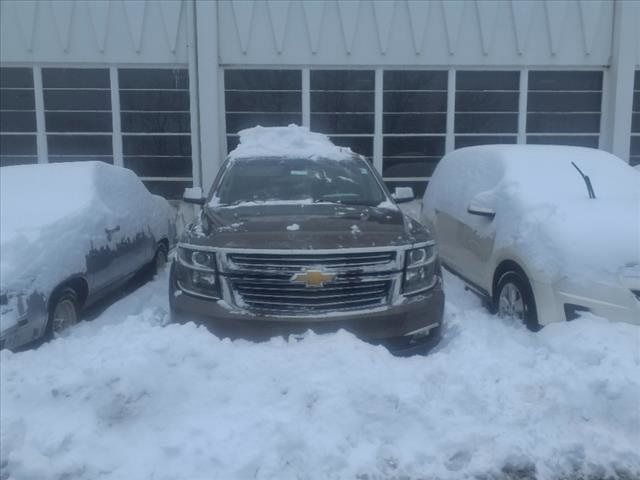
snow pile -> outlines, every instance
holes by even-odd
[[[35,351],[13,354],[3,351],[0,356],[2,366],[1,463],[4,476],[17,479],[228,479],[459,479],[470,478],[515,479],[639,478],[640,410],[640,376],[639,327],[592,318],[548,326],[537,334],[485,314],[474,295],[464,292],[460,282],[447,276],[447,328],[440,348],[427,357],[395,358],[381,347],[371,346],[344,332],[325,336],[308,335],[300,341],[273,340],[262,344],[222,341],[192,324],[160,326],[166,316],[166,274],[103,313],[96,321],[79,326],[68,338],[56,340]]]
[[[239,131],[240,143],[229,155],[230,159],[247,158],[274,157],[319,158],[342,160],[351,158],[353,154],[349,148],[335,146],[326,135],[310,131],[305,127],[296,126],[292,124],[286,127],[263,127],[259,126]]]

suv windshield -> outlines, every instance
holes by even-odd
[[[374,175],[363,161],[357,158],[341,160],[290,158],[255,158],[234,160],[224,175],[212,201],[212,205],[233,205],[246,202],[327,202],[375,206],[386,200],[386,196]]]

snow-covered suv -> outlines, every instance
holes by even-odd
[[[425,192],[422,209],[424,223],[431,225],[438,240],[443,265],[464,279],[470,287],[487,298],[489,304],[501,314],[519,317],[534,331],[549,322],[573,319],[585,311],[614,320],[621,320],[640,324],[640,173],[618,158],[603,151],[586,148],[558,146],[497,145],[463,148],[445,156],[438,165]]]
[[[344,328],[367,340],[387,345],[391,350],[409,354],[439,340],[443,310],[443,295],[436,246],[428,230],[402,213],[385,188],[381,178],[364,158],[332,144],[327,137],[296,126],[272,128],[258,127],[240,132],[240,144],[223,165],[208,197],[191,199],[204,204],[200,217],[183,235],[171,270],[170,299],[173,313],[180,320],[194,319],[205,324],[215,333],[225,337],[258,339],[307,331],[326,332]]]

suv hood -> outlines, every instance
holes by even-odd
[[[427,229],[401,212],[397,207],[388,208],[331,204],[299,204],[273,204],[221,207],[205,206],[199,222],[194,223],[186,231],[182,241],[191,244],[223,248],[276,249],[325,249],[397,246],[427,241],[432,238]]]

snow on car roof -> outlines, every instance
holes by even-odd
[[[555,197],[574,198],[583,196],[586,192],[584,182],[572,163],[573,162],[590,178],[597,197],[615,198],[637,196],[639,187],[640,177],[626,162],[607,152],[593,148],[553,145],[484,145],[460,149],[452,154],[462,160],[472,162],[480,156],[492,157],[498,160],[504,170],[504,182],[518,182],[520,192],[531,198],[546,197],[552,190]]]
[[[240,143],[229,155],[229,159],[269,157],[324,158],[328,159],[341,160],[352,158],[353,152],[348,148],[335,146],[327,136],[316,132],[312,132],[307,128],[291,124],[286,127],[265,127],[259,126],[239,131]]]
[[[87,208],[95,194],[94,181],[98,171],[108,168],[115,168],[100,162],[72,162],[68,163],[59,163],[3,167],[0,171],[0,207],[2,215],[2,241],[20,231],[26,234],[29,230],[53,223]]]

